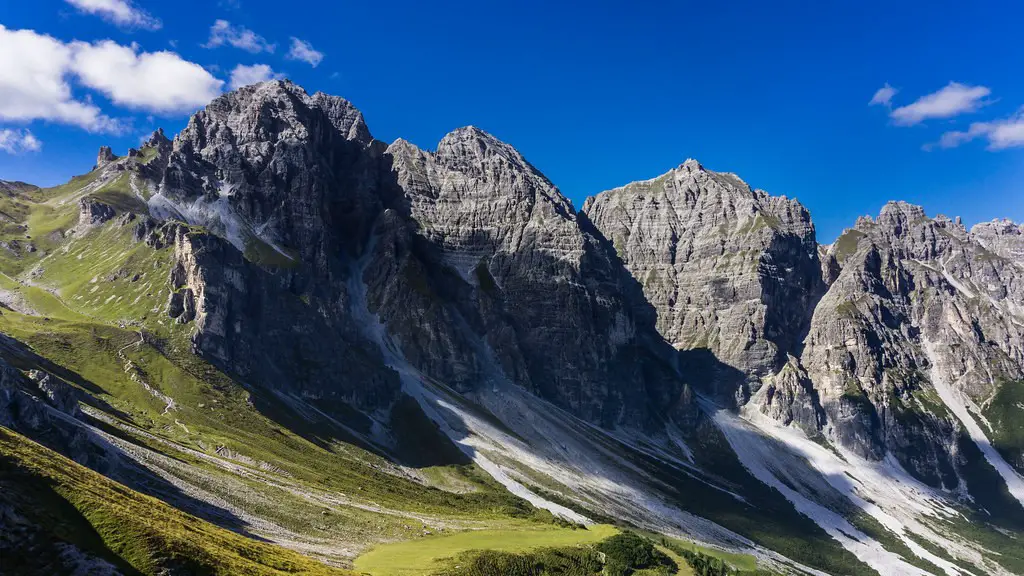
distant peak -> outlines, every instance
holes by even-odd
[[[916,205],[903,201],[889,201],[881,208],[879,219],[898,217],[921,218],[927,217],[922,206]]]
[[[702,166],[700,162],[695,159],[691,158],[687,158],[679,167],[680,170],[684,170],[690,172],[705,171],[704,167]]]
[[[444,136],[438,145],[437,150],[439,154],[444,154],[467,145],[476,144],[480,145],[481,152],[490,150],[506,157],[521,160],[521,156],[515,148],[476,126],[471,125],[455,129]]]
[[[485,131],[473,125],[469,125],[463,127],[457,128],[444,136],[441,141],[441,145],[447,142],[463,141],[470,140],[479,140],[491,142],[502,143],[497,138]]]
[[[145,146],[159,148],[171,143],[165,134],[162,128],[158,128],[151,134],[150,138],[142,145]]]

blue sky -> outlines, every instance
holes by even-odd
[[[281,73],[307,88],[345,96],[363,111],[373,135],[388,142],[400,136],[428,149],[455,127],[473,124],[514,145],[579,207],[588,194],[658,175],[693,156],[710,169],[736,172],[753,186],[799,199],[810,209],[822,241],[830,241],[861,214],[876,214],[887,199],[922,203],[930,214],[961,215],[968,224],[1003,216],[1024,221],[1024,44],[1018,36],[1024,5],[1018,2],[757,2],[753,1],[612,3],[490,2],[330,2],[241,0],[156,2],[117,0],[36,0],[0,3],[0,177],[51,186],[90,169],[98,146],[109,143],[120,154],[158,125],[173,134],[183,127],[190,112],[230,85],[233,71],[238,81]]]

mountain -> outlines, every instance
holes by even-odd
[[[618,562],[622,547],[639,546],[663,568],[682,561],[700,570],[723,561],[738,573],[877,574],[1024,574],[1023,437],[1024,227],[1003,221],[965,227],[907,204],[892,203],[876,218],[861,218],[831,246],[818,245],[810,213],[795,200],[774,196],[690,160],[660,177],[600,193],[578,210],[513,147],[474,127],[456,129],[428,151],[403,140],[379,142],[351,102],[274,80],[226,93],[198,112],[172,141],[161,131],[122,157],[103,147],[92,170],[55,189],[3,183],[0,282],[0,518],[17,529],[0,536],[1,573],[265,573],[357,570],[374,574],[503,572],[527,564],[552,573],[571,562],[592,572]],[[125,508],[175,521],[142,526]],[[32,489],[43,477],[54,493]]]

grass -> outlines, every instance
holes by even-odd
[[[585,544],[593,544],[618,533],[617,529],[608,525],[595,525],[586,530],[525,525],[510,529],[472,531],[381,545],[355,559],[355,567],[357,571],[370,573],[374,576],[418,576],[444,568],[444,561],[473,550],[488,550],[518,553],[543,548],[574,546]]]
[[[842,263],[851,256],[855,254],[858,248],[860,241],[867,234],[855,229],[848,229],[836,240],[835,247],[835,256],[838,262]]]
[[[670,559],[677,567],[676,576],[695,576],[695,573],[686,560],[676,552],[664,546],[656,545],[656,549]]]
[[[1024,474],[1024,381],[1015,381],[1003,380],[997,384],[997,392],[984,409],[984,415],[993,427],[992,441],[993,445],[1007,461],[1019,472]]]
[[[757,559],[752,555],[729,552],[699,545],[693,542],[654,535],[650,536],[662,544],[661,545],[677,554],[681,554],[688,551],[695,554],[699,554],[720,560],[736,570],[751,571],[758,570]]]
[[[60,544],[67,543],[122,568],[126,573],[155,574],[170,572],[217,575],[349,575],[350,571],[331,568],[287,549],[249,539],[182,512],[154,498],[140,494],[82,466],[6,428],[0,428],[0,500],[26,518],[37,529],[30,536],[36,545],[58,550]],[[4,562],[19,562],[10,558]]]

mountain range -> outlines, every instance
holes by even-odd
[[[579,210],[513,147],[474,127],[456,129],[427,151],[401,139],[389,145],[374,139],[362,115],[350,102],[279,80],[239,88],[214,100],[171,140],[161,130],[122,157],[103,147],[91,171],[53,189],[0,180],[0,572],[23,574],[281,574],[286,573],[455,574],[487,553],[525,554],[512,544],[542,530],[545,547],[626,529],[646,536],[668,555],[719,559],[723,571],[700,574],[1024,574],[1024,226],[1003,220],[972,226],[892,201],[876,217],[860,216],[833,244],[819,245],[810,213],[798,201],[753,188],[736,176],[688,160],[659,177],[595,194]],[[566,574],[546,559],[531,574]],[[502,537],[455,545],[484,533]],[[424,545],[447,553],[426,558]]]

